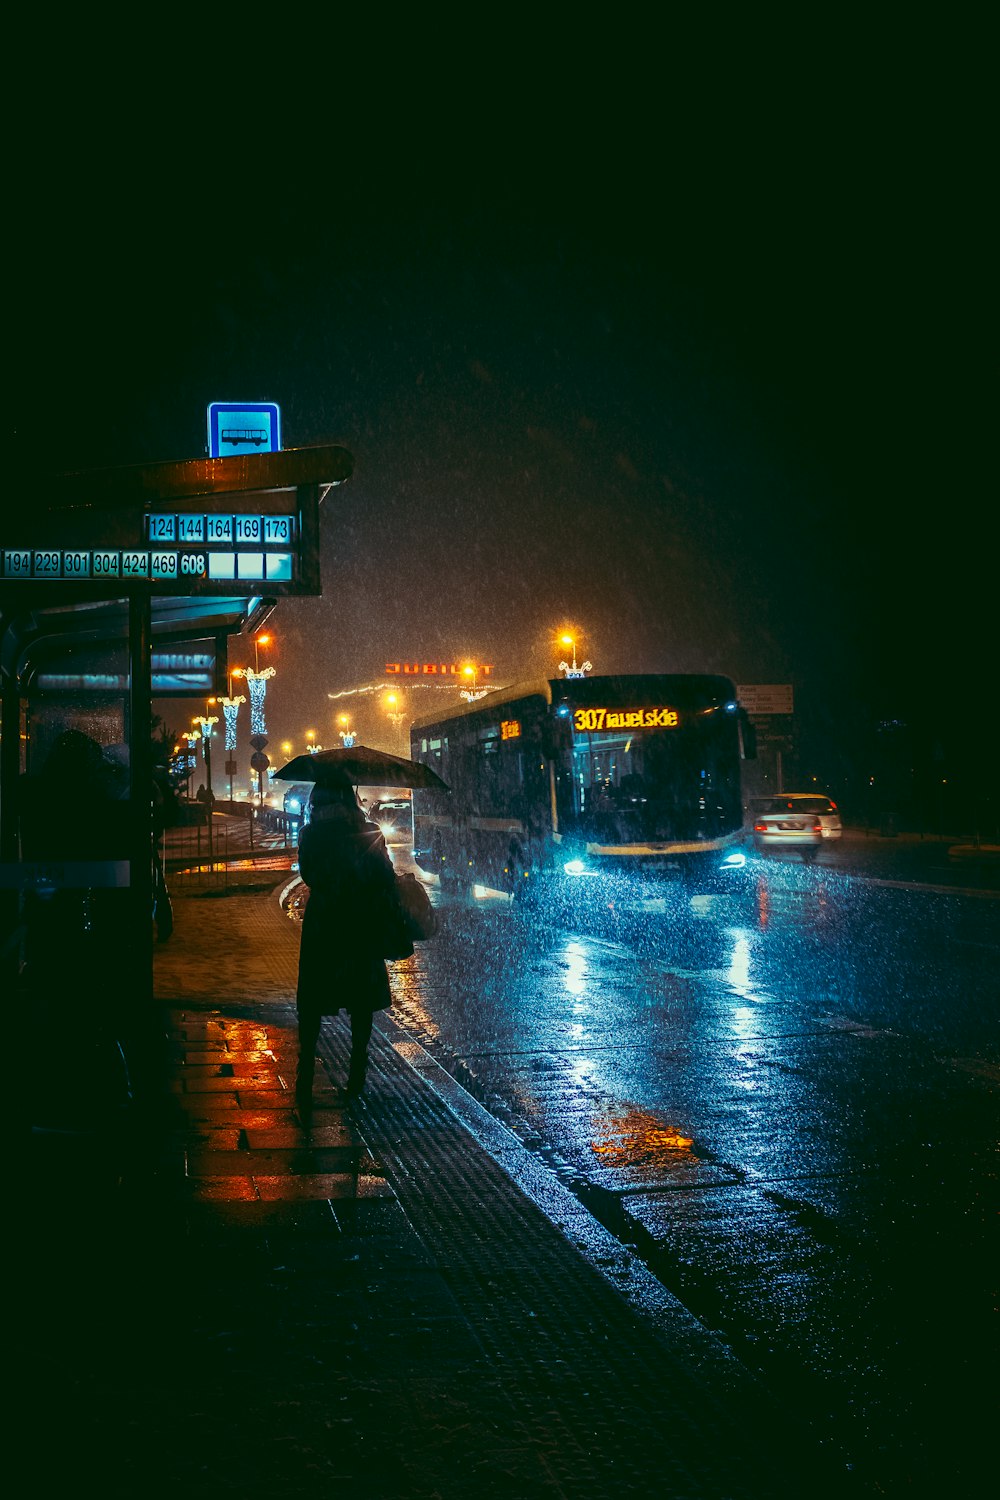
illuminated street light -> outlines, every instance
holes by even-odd
[[[471,702],[486,696],[488,689],[478,687],[478,668],[472,664],[462,667],[462,675],[470,680],[470,685],[460,689],[460,697]]]
[[[265,701],[267,681],[275,675],[275,668],[267,667],[262,671],[246,668],[244,674],[250,694],[250,743],[254,751],[250,762],[252,770],[258,773],[258,801],[263,806],[263,776],[270,763],[264,751],[267,744],[265,712]],[[270,637],[260,637],[260,644],[266,644]],[[255,637],[255,661],[258,642]]]
[[[393,724],[397,729],[403,722],[406,716],[404,712],[398,710],[398,706],[399,700],[396,694],[389,693],[386,697],[385,702],[387,706],[387,715]]]
[[[263,646],[265,647],[273,644],[273,638],[266,632],[254,637],[255,670],[259,670],[258,648]]]
[[[592,663],[588,660],[578,665],[576,658],[576,644],[575,637],[570,634],[562,634],[559,642],[562,646],[571,648],[572,654],[572,659],[571,663],[564,661],[559,662],[559,669],[568,678],[583,678],[587,672],[592,670]]]
[[[233,778],[236,772],[237,724],[239,708],[246,700],[245,695],[221,697],[218,701],[223,710],[225,726],[225,748],[226,756],[225,769],[229,779],[229,801],[233,802]]]
[[[182,732],[181,738],[187,742],[186,762],[187,766],[187,794],[189,802],[191,798],[191,782],[197,760],[197,744],[201,738],[201,733],[197,730]]]
[[[210,801],[212,796],[211,773],[211,739],[214,733],[213,726],[218,723],[218,716],[196,716],[192,718],[192,724],[199,727],[206,768],[207,793]],[[214,698],[208,702],[215,702]]]
[[[356,734],[350,728],[350,717],[346,714],[342,714],[338,716],[338,723],[343,726],[338,732],[344,748],[350,748],[355,744],[356,738]]]
[[[209,863],[213,862],[213,806],[214,796],[212,788],[211,755],[211,739],[214,731],[213,727],[218,721],[218,716],[194,716],[191,724],[198,726],[201,733],[206,772],[206,801]]]

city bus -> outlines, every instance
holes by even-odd
[[[686,878],[696,888],[711,890],[746,863],[741,761],[755,757],[754,731],[729,678],[715,675],[620,675],[540,680],[498,690],[479,700],[413,721],[410,757],[434,769],[451,792],[413,791],[414,858],[420,867],[456,889],[480,884],[521,896],[538,888],[540,877],[633,873]]]

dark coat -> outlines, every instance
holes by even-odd
[[[299,841],[299,870],[310,892],[303,919],[296,1002],[301,1013],[331,1015],[342,1009],[373,1012],[390,1006],[391,996],[385,963],[378,954],[377,913],[381,903],[395,900],[395,875],[385,842],[375,826],[348,808],[331,807],[314,816],[304,829]]]

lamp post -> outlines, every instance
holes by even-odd
[[[233,696],[230,694],[218,700],[223,710],[225,726],[225,750],[226,754],[225,769],[229,779],[229,802],[233,803],[233,778],[236,772],[237,724],[239,707],[247,701],[244,695]],[[242,675],[240,669],[236,669],[230,676]]]
[[[197,716],[192,719],[192,723],[200,728],[206,771],[206,797],[209,864],[213,863],[213,804],[214,796],[212,788],[211,759],[211,740],[214,726],[218,721],[218,716]]]
[[[250,693],[251,734],[250,743],[254,752],[251,758],[251,767],[258,775],[259,804],[263,805],[263,775],[270,763],[264,751],[267,744],[265,701],[267,681],[275,675],[274,667],[267,667],[262,671],[246,668],[244,674]],[[255,653],[257,643],[255,639]]]
[[[192,724],[199,726],[206,769],[206,789],[209,801],[212,801],[211,754],[211,739],[214,732],[213,727],[218,721],[218,716],[197,716],[192,719]]]
[[[191,801],[191,782],[196,764],[197,754],[196,746],[201,736],[197,730],[182,732],[182,737],[187,743],[186,761],[187,765],[187,792],[188,800]]]
[[[242,694],[235,697],[225,697],[220,700],[225,722],[225,750],[226,754],[225,769],[229,779],[229,802],[233,803],[233,779],[237,770],[236,750],[237,746],[237,724],[239,707],[247,700]]]
[[[474,701],[485,696],[488,690],[484,688],[480,689],[478,685],[478,668],[470,663],[462,668],[462,675],[470,680],[470,685],[460,689],[460,696],[467,701]]]
[[[354,732],[350,727],[350,717],[346,714],[342,714],[338,716],[338,723],[342,726],[338,732],[344,748],[350,748],[355,744],[356,736]]]
[[[384,699],[387,716],[392,724],[396,733],[397,747],[398,749],[399,730],[407,715],[399,707],[399,697],[393,693],[388,693]]]
[[[316,734],[316,730],[308,730],[304,733],[307,744],[307,752],[314,754],[319,747],[315,744]]]
[[[266,667],[262,672],[259,667],[259,648],[271,645],[274,639],[266,632],[253,636],[254,650],[254,669],[247,668],[242,671],[250,694],[250,707],[251,729],[250,742],[253,752],[250,760],[251,770],[256,772],[258,777],[258,804],[263,805],[263,783],[264,773],[270,764],[269,757],[264,753],[267,742],[265,703],[267,681],[276,674],[274,667]]]
[[[559,662],[559,669],[568,678],[583,678],[587,672],[592,670],[592,664],[588,659],[578,666],[576,658],[576,644],[574,636],[567,634],[560,636],[560,644],[565,647],[571,648],[572,654],[572,659],[571,663],[564,661]]]

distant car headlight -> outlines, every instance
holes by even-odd
[[[580,875],[585,873],[586,867],[583,861],[579,859],[571,859],[564,864],[564,872],[571,875]]]
[[[722,862],[723,868],[738,868],[746,865],[746,855],[741,851],[733,851],[726,855]]]

